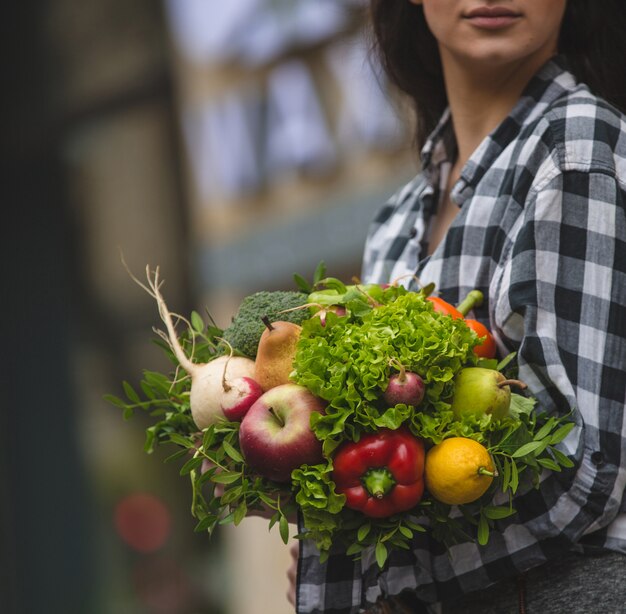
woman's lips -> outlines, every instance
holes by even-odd
[[[464,18],[474,26],[479,28],[488,29],[498,29],[507,27],[518,21],[522,15],[504,7],[495,7],[479,7],[470,11],[464,15]]]

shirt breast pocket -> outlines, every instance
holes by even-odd
[[[498,347],[498,354],[503,357],[518,349],[524,336],[524,319],[522,314],[511,305],[509,288],[510,290],[512,265],[510,259],[506,258],[503,264],[497,267],[491,280],[489,288],[489,315],[492,331]]]

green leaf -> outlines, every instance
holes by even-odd
[[[498,365],[498,361],[495,359],[480,358],[478,361],[476,366],[492,370],[497,370]]]
[[[141,403],[140,399],[138,395],[129,382],[123,380],[123,385],[124,391],[128,399],[136,403]]]
[[[569,468],[574,467],[574,462],[567,456],[558,449],[552,448],[551,451],[559,465],[565,468]]]
[[[518,418],[521,416],[527,416],[531,414],[536,403],[535,399],[529,398],[512,392],[509,410],[509,414],[514,418]]]
[[[550,444],[555,444],[559,443],[564,440],[574,427],[575,423],[571,422],[562,426],[553,433],[550,439]]]
[[[388,551],[386,546],[383,542],[379,541],[376,546],[375,551],[376,560],[379,567],[381,570],[384,566],[388,556]]]
[[[533,455],[538,456],[546,450],[549,445],[550,441],[549,442],[549,437],[545,437],[542,441],[538,442],[541,444],[535,451]]]
[[[294,281],[296,285],[299,289],[309,295],[312,291],[310,284],[300,275],[296,273],[293,277],[294,277]]]
[[[227,505],[231,504],[238,499],[241,495],[243,491],[242,485],[237,487],[231,488],[225,491],[223,495],[220,497],[220,501],[223,505]]]
[[[199,533],[210,529],[212,525],[214,525],[216,521],[216,517],[212,515],[207,515],[198,522],[193,531]]]
[[[126,421],[131,420],[134,415],[134,411],[132,407],[126,407],[123,411],[123,419]]]
[[[407,518],[404,519],[404,524],[415,532],[424,532],[426,529],[421,525],[414,522]]]
[[[351,544],[346,551],[346,555],[348,556],[352,556],[359,553],[363,551],[363,546],[357,542]]]
[[[543,457],[544,458],[537,458],[537,463],[543,467],[556,472],[560,472],[562,470],[560,465],[558,463],[551,459]]]
[[[127,404],[122,400],[116,396],[111,394],[106,394],[103,396],[103,400],[116,406],[120,408],[125,408]]]
[[[239,525],[247,513],[247,505],[244,499],[238,506],[235,510],[233,516],[233,522],[235,526]]]
[[[497,520],[505,518],[510,516],[514,514],[515,510],[513,508],[505,506],[487,506],[483,508],[483,513],[486,518],[493,520]]]
[[[241,473],[223,471],[218,473],[217,473],[212,477],[211,481],[221,484],[230,484],[235,482],[241,477]]]
[[[555,418],[550,418],[534,435],[533,439],[536,441],[539,441],[546,437],[554,427],[557,421]]]
[[[219,519],[219,524],[222,525],[228,524],[233,522],[234,518],[234,512],[232,512],[220,520]]]
[[[193,442],[184,436],[177,433],[170,433],[170,440],[171,442],[184,447],[188,449],[195,447]]]
[[[432,282],[421,288],[420,292],[423,296],[427,297],[431,295],[434,291],[436,287],[436,285]]]
[[[174,453],[170,455],[166,458],[164,462],[167,463],[177,460],[188,455],[189,454],[187,449],[179,449]]]
[[[319,284],[324,286],[329,289],[334,290],[341,295],[345,294],[348,290],[346,286],[340,279],[333,277],[326,277],[318,281]]]
[[[281,514],[279,524],[279,530],[282,541],[286,544],[288,544],[289,538],[289,527],[288,522],[285,516]]]
[[[196,478],[196,485],[200,487],[201,486],[210,481],[216,472],[216,468],[214,467],[201,472]]]
[[[502,371],[512,362],[516,355],[516,352],[513,352],[509,354],[498,363],[497,368],[498,371]]]
[[[148,399],[152,400],[156,398],[156,394],[155,392],[150,386],[147,382],[142,380],[140,383],[140,386],[144,394]]]
[[[314,272],[313,281],[315,285],[319,283],[326,275],[327,268],[325,263],[322,259],[318,264]]]
[[[403,542],[402,538],[396,535],[390,542],[390,544],[397,548],[400,548],[405,550],[409,550],[411,549],[409,545],[404,540]]]
[[[390,540],[397,534],[398,528],[399,527],[395,527],[390,531],[389,531],[383,535],[380,539],[381,542],[385,542]]]
[[[519,448],[513,453],[511,455],[512,458],[520,458],[527,455],[531,454],[535,452],[541,448],[545,449],[545,444],[541,441],[533,441],[524,445]]]
[[[405,537],[408,539],[412,539],[413,535],[413,532],[408,527],[404,525],[400,525],[398,528],[400,533]]]
[[[202,463],[202,459],[203,458],[199,457],[192,458],[183,465],[180,470],[180,474],[181,476],[189,474],[192,471],[198,468]]]
[[[245,462],[240,453],[225,439],[222,443],[224,449],[226,453],[230,458],[236,462],[241,463]]]
[[[369,533],[371,529],[371,523],[367,523],[360,526],[357,532],[357,538],[359,542],[361,542],[366,538]]]
[[[170,382],[168,378],[164,375],[160,373],[144,370],[144,376],[145,380],[153,389],[157,389],[166,394],[170,386]]]
[[[205,326],[204,322],[200,314],[192,310],[190,319],[192,327],[196,332],[200,333],[204,330]]]
[[[489,539],[489,526],[486,517],[482,514],[481,514],[478,525],[478,529],[477,534],[478,543],[483,546],[487,544]]]
[[[202,447],[206,449],[210,448],[213,444],[213,442],[215,435],[215,425],[211,425],[204,431]]]
[[[236,432],[239,428],[238,423],[229,422],[224,420],[214,424],[215,432],[224,434]]]
[[[146,436],[144,444],[144,451],[149,454],[153,451],[155,445],[156,439],[156,430],[154,426],[146,428]],[[178,451],[181,452],[187,453],[184,451]]]
[[[281,513],[277,511],[272,517],[270,520],[269,525],[269,530],[271,530],[276,523],[277,522],[278,522],[281,517]]]
[[[517,465],[514,461],[511,464],[511,468],[510,489],[513,494],[516,492],[519,485],[519,473]]]
[[[502,492],[506,491],[510,483],[511,477],[511,466],[512,462],[508,459],[504,458],[502,462]]]
[[[259,492],[258,495],[259,499],[269,507],[272,509],[275,509],[277,505],[277,501],[269,496],[262,492]]]
[[[523,445],[533,440],[532,437],[526,425],[522,422],[515,421],[512,425],[509,426],[502,440],[494,447],[500,452],[510,455]]]

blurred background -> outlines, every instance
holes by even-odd
[[[221,327],[227,325],[243,296],[260,289],[290,289],[295,271],[310,279],[318,262],[325,260],[329,274],[348,280],[359,273],[364,237],[375,210],[417,170],[407,113],[368,57],[365,3],[360,0],[21,0],[3,8],[3,179],[2,402],[0,406],[0,612],[12,614],[286,614],[293,611],[286,599],[288,550],[264,520],[246,519],[237,529],[224,529],[211,538],[193,533],[188,480],[178,475],[178,466],[143,452],[145,416],[123,421],[121,411],[103,401],[104,393],[122,394],[122,380],[137,384],[143,369],[169,369],[150,332],[159,322],[154,302],[130,280],[120,262],[120,249],[133,272],[142,275],[146,265],[160,265],[169,306],[178,313],[209,312]]]

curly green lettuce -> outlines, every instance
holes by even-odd
[[[453,392],[453,378],[460,369],[477,361],[472,349],[477,343],[475,335],[463,322],[435,312],[430,304],[421,293],[383,292],[383,304],[343,317],[329,317],[323,327],[317,318],[305,321],[295,357],[293,379],[327,402],[326,414],[313,416],[312,424],[316,434],[324,443],[324,451],[328,456],[343,439],[357,439],[361,433],[375,430],[381,427],[396,428],[412,418],[415,409],[405,405],[388,407],[380,400],[393,370],[391,359],[397,360],[410,370],[419,374],[425,382],[426,394],[419,411],[428,412],[448,409]]]

